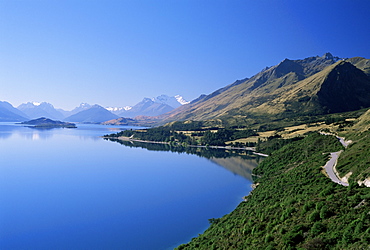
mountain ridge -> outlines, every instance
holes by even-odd
[[[139,116],[158,116],[173,110],[179,107],[188,103],[182,96],[178,95],[172,97],[165,95],[161,95],[153,98],[145,98],[140,102],[135,105],[129,109],[120,110],[119,112],[113,112],[117,115],[121,117],[133,118]]]
[[[41,117],[46,117],[52,119],[57,119],[59,120],[64,118],[64,116],[62,113],[55,109],[53,105],[49,103],[45,102],[37,103],[39,102],[28,102],[20,105],[16,108],[26,114],[29,118],[34,119]]]
[[[208,95],[202,96],[190,103],[161,116],[162,124],[173,121],[194,120],[204,120],[219,119],[223,120],[234,119],[252,119],[257,116],[261,117],[274,115],[282,118],[302,114],[320,114],[347,111],[369,106],[368,98],[370,79],[366,73],[351,63],[356,63],[366,68],[367,59],[342,59],[327,53],[325,55],[296,60],[286,59],[276,65],[262,71],[244,81],[238,81]],[[336,102],[332,95],[341,94],[343,98],[339,98]],[[335,93],[325,88],[328,86],[334,87]],[[343,92],[341,88],[348,85],[352,85]],[[354,105],[347,105],[357,99]],[[326,103],[325,98],[331,98]],[[322,92],[317,92],[321,87]],[[301,104],[305,104],[303,109]],[[323,82],[325,85],[322,89]],[[313,91],[316,87],[316,92]]]

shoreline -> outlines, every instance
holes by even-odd
[[[253,155],[254,154],[259,156],[268,157],[268,155],[261,153],[255,152],[255,147],[241,147],[221,146],[212,146],[194,145],[186,145],[186,147],[203,148],[223,149],[236,150],[240,150],[253,151]],[[121,137],[116,137],[102,136],[102,138],[109,139],[111,139],[125,141],[139,142],[146,143],[161,144],[165,144],[169,145],[172,143],[168,142],[149,141],[145,140],[135,139],[129,137],[119,136]]]

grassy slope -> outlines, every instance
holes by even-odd
[[[348,172],[352,172],[352,176],[348,179],[351,181],[364,181],[365,179],[370,177],[370,132],[364,132],[359,134],[357,139],[352,142],[348,147],[340,156],[338,164],[336,168],[341,175],[341,177],[348,173]]]
[[[356,123],[351,127],[345,129],[341,134],[347,138],[349,138],[353,141],[348,147],[341,155],[338,162],[337,169],[341,176],[343,176],[350,172],[352,173],[348,180],[356,182],[359,181],[363,181],[367,178],[370,178],[370,146],[370,110],[369,110],[358,118]]]
[[[334,137],[320,135],[313,133],[302,140],[291,143],[276,151],[262,162],[255,172],[260,178],[256,181],[260,183],[257,187],[248,197],[247,201],[243,202],[231,213],[219,219],[213,219],[210,228],[187,244],[181,245],[177,249],[333,249],[361,249],[370,246],[370,219],[368,213],[369,209],[370,189],[353,185],[346,187],[333,183],[321,173],[321,168],[329,158],[324,152],[334,152],[342,148]],[[365,204],[356,208],[365,199]]]
[[[286,59],[277,65],[261,72],[241,83],[236,84],[232,84],[207,96],[201,101],[192,103],[174,111],[167,118],[164,122],[168,122],[172,120],[184,120],[188,119],[197,120],[204,120],[222,118],[229,118],[240,115],[245,116],[250,110],[250,108],[254,108],[272,99],[277,95],[283,93],[282,87],[288,88],[301,80],[314,74],[322,70],[334,62],[330,60],[326,60],[318,58],[309,58],[302,60],[291,61]]]

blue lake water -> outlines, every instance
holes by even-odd
[[[121,126],[79,125],[77,129],[63,129],[39,130],[9,123],[0,123],[0,249],[170,249],[188,241],[202,232],[209,226],[208,219],[220,217],[232,211],[251,190],[250,171],[249,167],[257,165],[256,160],[234,157],[202,157],[192,154],[153,150],[137,147],[128,147],[115,142],[104,140],[99,136],[120,131]]]

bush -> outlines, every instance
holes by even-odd
[[[330,213],[326,205],[324,206],[320,209],[320,218],[323,219],[328,218],[330,214]]]
[[[324,224],[320,222],[315,222],[312,227],[311,230],[311,232],[313,236],[317,236],[318,235],[326,230],[326,228]]]
[[[318,221],[320,218],[320,213],[316,210],[315,210],[309,215],[308,219],[309,221],[314,222]]]
[[[264,242],[267,243],[271,242],[272,240],[273,242],[273,236],[270,234],[266,234]]]
[[[303,239],[303,233],[301,232],[294,233],[290,232],[283,237],[283,241],[286,246],[292,246],[296,245],[302,241]]]

